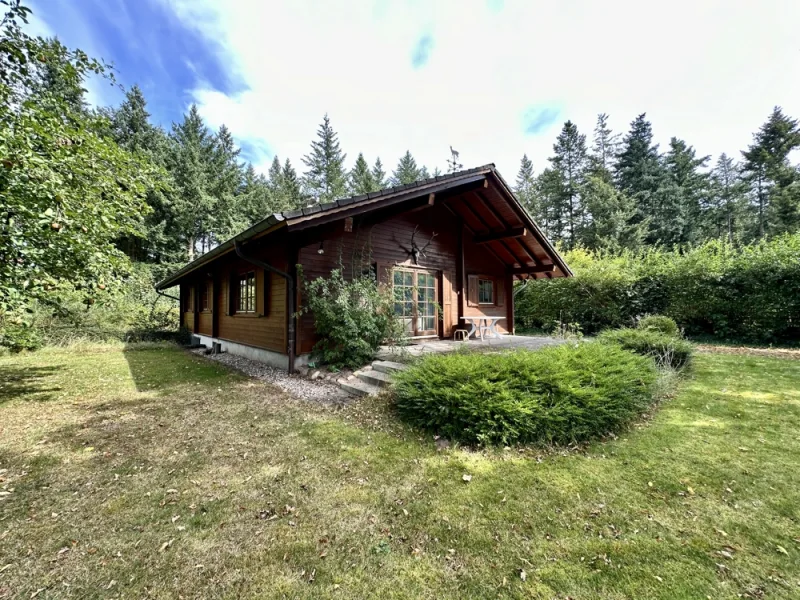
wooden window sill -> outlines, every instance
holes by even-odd
[[[235,313],[230,316],[232,316],[236,318],[258,318],[263,317],[263,315],[258,313]]]

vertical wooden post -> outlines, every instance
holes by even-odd
[[[199,284],[195,283],[193,286],[193,333],[199,333],[199,304],[200,300],[199,296],[200,288]]]
[[[299,302],[299,285],[296,266],[299,261],[299,250],[296,244],[290,242],[287,247],[287,267],[286,271],[290,276],[286,280],[286,333],[288,361],[288,370],[290,374],[295,372],[294,368],[295,358],[300,349],[300,325],[299,320],[294,313],[298,312]]]
[[[510,334],[515,335],[515,310],[514,285],[514,275],[508,271],[505,278],[507,313],[507,329]]]
[[[464,246],[464,225],[462,217],[456,218],[457,236],[456,273],[457,314],[457,318],[455,326],[457,328],[461,327],[464,314],[464,293],[465,287],[464,283],[465,271]]]
[[[219,335],[219,316],[222,296],[221,293],[220,277],[217,273],[213,278],[211,284],[211,297],[209,301],[209,305],[212,316],[212,337],[216,339]]]

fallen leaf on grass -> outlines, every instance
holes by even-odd
[[[174,538],[168,541],[163,543],[160,548],[158,552],[163,552],[173,544],[174,540]]]
[[[525,570],[524,569],[520,569],[520,578],[523,582],[526,581],[527,577],[527,574]]]
[[[462,476],[462,480],[466,482],[470,482],[472,478],[472,476],[468,474],[463,474]]]
[[[663,582],[663,580],[660,576],[654,575],[654,578],[660,582]]]
[[[778,552],[788,556],[789,553],[788,552],[785,548],[779,545],[776,546]]]

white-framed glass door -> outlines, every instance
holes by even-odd
[[[438,280],[434,272],[397,268],[393,272],[394,311],[397,317],[402,321],[407,335],[414,337],[433,335],[437,334],[436,290]]]

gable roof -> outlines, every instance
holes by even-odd
[[[492,164],[416,181],[409,184],[385,188],[380,191],[339,199],[329,203],[316,204],[298,209],[272,214],[204,254],[156,284],[156,290],[162,290],[177,284],[180,279],[205,264],[234,250],[235,244],[244,242],[256,236],[262,237],[280,229],[293,230],[310,226],[323,219],[343,218],[426,195],[452,190],[494,178],[498,188],[523,226],[530,229],[536,243],[544,252],[554,268],[553,275],[548,272],[547,276],[572,276],[572,272],[515,196],[511,188]],[[526,247],[526,243],[518,242],[526,254],[537,264],[543,264],[535,254],[535,248]],[[472,215],[487,228],[491,227],[473,210]],[[508,249],[510,256],[515,259],[515,253]],[[523,264],[518,258],[514,263]]]

